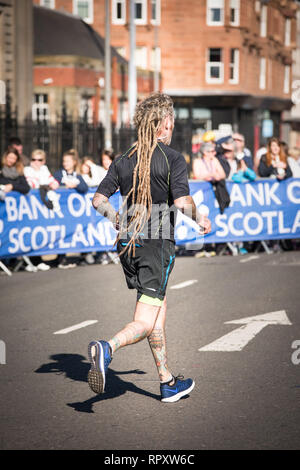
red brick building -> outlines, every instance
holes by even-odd
[[[296,21],[297,3],[292,0],[135,0],[136,41],[136,62],[139,70],[161,70],[161,88],[174,98],[178,124],[188,124],[194,133],[201,132],[205,129],[232,128],[245,134],[249,146],[254,148],[271,133],[280,135],[281,112],[290,108],[292,51],[296,44]],[[33,0],[37,3],[79,15],[103,37],[105,28],[105,0]],[[129,0],[111,0],[111,42],[121,55],[129,59]]]
[[[33,120],[55,122],[62,112],[62,105],[66,107],[69,117],[74,120],[87,116],[89,122],[104,122],[104,52],[105,44],[104,40],[86,21],[65,11],[50,9],[34,5],[34,93]],[[111,47],[112,63],[111,85],[112,89],[112,122],[119,127],[123,123],[128,121],[128,61]],[[139,97],[143,97],[153,91],[153,74],[147,70],[140,70],[137,76]]]

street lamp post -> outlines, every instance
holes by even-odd
[[[135,60],[136,38],[135,15],[135,0],[130,0],[130,23],[129,27],[130,35],[130,48],[129,71],[129,87],[128,85],[129,93],[129,110],[130,124],[132,124],[134,115],[137,98],[137,90],[136,67]]]
[[[105,149],[112,149],[112,137],[111,114],[111,58],[110,35],[110,0],[105,0]]]

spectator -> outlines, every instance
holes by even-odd
[[[58,195],[54,192],[59,186],[59,184],[52,175],[46,165],[46,154],[42,149],[37,149],[32,152],[30,166],[25,167],[24,172],[27,181],[32,189],[39,189],[41,198],[44,204],[50,209],[59,210],[58,199]]]
[[[267,152],[267,147],[265,146],[261,146],[257,151],[254,157],[254,164],[253,168],[256,173],[258,174],[258,169],[261,157]]]
[[[248,148],[245,147],[245,139],[243,135],[238,133],[234,133],[232,137],[233,137],[235,144],[236,155],[239,160],[243,159],[248,168],[254,169],[253,168],[253,160],[251,152]]]
[[[258,172],[261,177],[266,177],[275,178],[280,181],[292,177],[292,172],[289,166],[285,152],[283,147],[280,142],[278,138],[273,137],[269,141],[267,145],[267,152],[263,155],[261,157],[258,168]],[[275,252],[281,251],[281,240],[271,240],[268,244],[273,250]]]
[[[72,149],[64,153],[63,158],[62,164],[63,168],[55,172],[54,177],[59,183],[62,186],[64,186],[69,189],[75,189],[80,193],[86,193],[88,190],[88,186],[80,174],[79,161],[77,153],[75,150]]]
[[[266,154],[262,155],[258,168],[258,172],[261,177],[267,177],[276,178],[279,180],[283,180],[292,177],[292,172],[290,168],[288,163],[286,154],[285,154],[282,146],[277,138],[273,138],[268,142]]]
[[[226,178],[225,172],[219,160],[215,156],[216,152],[214,143],[210,142],[202,143],[200,157],[193,160],[193,175],[194,179],[198,179],[206,181],[218,181]]]
[[[21,139],[17,137],[11,137],[9,140],[9,147],[11,147],[11,146],[17,150],[19,154],[24,167],[30,164],[30,162],[29,158],[25,155],[23,153],[23,145]]]
[[[80,172],[86,184],[90,187],[98,187],[98,186],[105,176],[107,172],[100,166],[95,164],[92,158],[88,156],[83,158],[80,167]],[[85,253],[81,255],[81,259],[80,263],[95,264],[95,258],[93,253]]]
[[[24,176],[24,167],[18,152],[15,148],[9,147],[5,152],[2,157],[2,169],[0,173],[0,200],[4,200],[7,193],[11,191],[16,191],[25,194],[29,192],[30,188]]]
[[[231,168],[227,158],[226,159],[226,154],[230,152],[234,152],[234,142],[231,136],[226,136],[216,141],[216,157],[219,161],[224,170],[226,177],[227,178],[228,178],[231,170]]]
[[[106,175],[107,171],[102,167],[98,165],[95,164],[92,158],[87,156],[83,158],[81,165],[80,172],[84,180],[89,187],[91,187],[98,186],[102,180],[103,180]]]
[[[289,149],[288,163],[290,168],[292,172],[293,177],[298,178],[300,178],[300,149],[296,147]]]
[[[202,138],[203,142],[207,143],[208,142],[215,142],[216,137],[214,132],[212,131],[206,131],[202,136]]]
[[[78,154],[76,150],[70,149],[63,154],[62,168],[54,173],[54,178],[58,181],[60,185],[65,187],[69,189],[74,189],[80,193],[85,194],[88,190],[88,186],[80,173],[80,166]],[[65,255],[59,255],[56,261],[55,265],[62,269],[66,269],[76,267],[76,263],[72,263]]]
[[[221,144],[223,151],[223,157],[226,160],[230,170],[226,172],[226,178],[235,182],[244,182],[255,179],[256,175],[252,169],[248,167],[244,159],[244,152],[236,152],[236,146],[235,142],[231,137]]]
[[[103,265],[106,265],[112,262],[117,265],[120,261],[118,255],[114,252],[99,252],[95,257],[95,262],[99,263]],[[115,155],[113,151],[109,150],[104,150],[103,154],[102,152],[100,163],[101,161],[101,167],[106,177],[106,175],[111,164],[115,157]]]
[[[101,158],[101,162],[100,160],[101,166],[105,172],[105,176],[111,164],[115,157],[115,156],[113,152],[114,151],[106,150],[102,153]]]

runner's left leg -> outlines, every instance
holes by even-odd
[[[139,342],[148,336],[152,332],[160,307],[155,306],[144,303],[137,301],[133,321],[128,324],[110,340],[108,342],[110,345],[112,352],[113,353],[122,347]]]
[[[160,382],[166,382],[172,380],[172,375],[168,368],[167,363],[166,345],[165,328],[165,324],[167,307],[166,296],[162,305],[159,311],[152,331],[148,337],[149,346],[150,346],[155,362],[158,371]]]

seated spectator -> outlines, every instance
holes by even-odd
[[[89,187],[93,187],[98,186],[105,176],[107,172],[104,168],[100,166],[95,164],[92,158],[87,156],[83,158],[81,165],[80,172],[84,180]]]
[[[72,149],[64,153],[62,165],[64,167],[54,173],[54,178],[58,181],[60,185],[70,189],[75,189],[80,193],[86,193],[88,190],[88,186],[80,174],[79,161],[76,150]]]
[[[296,147],[289,149],[288,163],[290,168],[292,172],[293,177],[298,178],[300,178],[300,149]]]
[[[29,192],[30,188],[24,176],[24,167],[20,157],[18,151],[12,147],[9,147],[5,152],[2,157],[2,169],[0,173],[0,200],[4,200],[7,193],[11,191],[16,191],[26,195]]]
[[[206,181],[218,181],[226,177],[224,169],[215,155],[216,153],[215,146],[212,142],[202,143],[200,154],[201,156],[193,160],[193,175],[194,179],[198,179]]]
[[[238,133],[234,133],[232,137],[235,143],[235,147],[236,155],[239,160],[243,159],[247,167],[253,169],[253,160],[251,152],[248,148],[245,147],[245,139],[243,135]]]
[[[279,180],[283,180],[292,177],[292,172],[289,166],[286,155],[283,150],[282,146],[277,138],[273,138],[268,142],[266,154],[262,155],[258,168],[258,172],[261,177],[267,177],[276,178]]]
[[[23,153],[23,145],[21,139],[17,137],[11,137],[9,140],[9,147],[11,146],[17,150],[20,156],[22,162],[24,166],[26,166],[30,164],[30,162],[29,158],[25,155]]]

